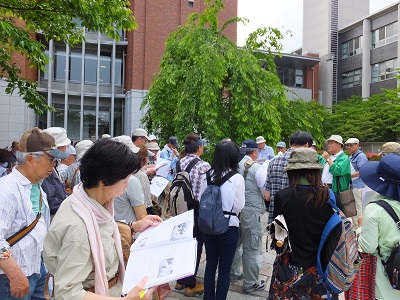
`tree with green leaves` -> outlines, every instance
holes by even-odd
[[[21,78],[21,69],[12,62],[13,53],[19,52],[30,60],[30,67],[45,70],[47,58],[44,52],[44,45],[34,39],[36,32],[40,32],[49,40],[61,41],[72,46],[84,40],[81,25],[91,31],[98,31],[118,40],[119,36],[118,30],[134,30],[137,26],[133,15],[129,7],[129,0],[98,0],[94,1],[86,0],[0,0],[0,79],[6,78],[7,84],[6,92],[10,94],[17,90],[19,94],[25,101],[38,115],[51,108],[46,103],[45,98],[36,91],[37,83]],[[17,20],[23,21],[24,27],[18,26]],[[76,23],[77,19],[81,20],[80,26]]]
[[[271,144],[290,136],[295,130],[308,130],[317,135],[318,139],[322,139],[322,116],[314,116],[324,110],[315,103],[289,102],[286,98],[285,90],[278,77],[274,60],[277,51],[280,56],[282,33],[276,28],[261,28],[250,34],[244,47],[239,48],[223,34],[225,28],[235,22],[246,22],[246,19],[233,18],[219,27],[218,14],[224,6],[221,0],[206,1],[209,5],[202,14],[190,14],[187,23],[169,36],[166,42],[166,49],[160,64],[160,70],[153,82],[142,106],[147,109],[143,122],[148,130],[164,138],[175,134],[180,138],[190,132],[197,132],[209,140],[211,145],[227,137],[238,142],[261,135]]]
[[[394,89],[382,89],[382,92],[365,99],[359,96],[354,96],[346,100],[342,100],[332,108],[332,114],[328,115],[324,121],[324,132],[326,136],[333,134],[340,134],[346,137],[356,137],[362,141],[377,142],[396,141],[400,134],[400,96],[399,98],[400,88]]]

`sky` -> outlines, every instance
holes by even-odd
[[[303,0],[238,0],[238,16],[246,18],[250,21],[245,27],[242,23],[238,24],[238,45],[243,46],[246,36],[257,28],[264,27],[276,27],[283,33],[290,29],[292,36],[286,35],[282,41],[283,47],[283,52],[289,53],[301,47],[302,45],[302,18]],[[394,3],[398,2],[398,0],[370,0],[370,13],[373,13]]]

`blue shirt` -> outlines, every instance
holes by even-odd
[[[258,154],[257,160],[272,160],[275,156],[274,152],[272,148],[272,147],[265,145],[265,147],[264,148],[260,150],[260,149],[257,150]]]
[[[170,161],[170,167],[169,165],[170,171],[167,177],[165,178],[167,179],[171,182],[174,178],[174,174],[173,170],[175,169],[176,163],[178,160],[178,158],[176,154],[173,158],[172,156],[173,152],[167,145],[165,145],[163,150],[160,153],[160,158],[166,159]]]
[[[367,162],[368,162],[368,160],[366,156],[361,150],[357,150],[357,152],[350,156],[350,161],[352,165],[356,172],[358,172],[361,166]],[[365,187],[365,183],[362,181],[360,177],[356,178],[353,178],[352,180],[353,188],[361,188]]]

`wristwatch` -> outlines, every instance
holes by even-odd
[[[331,158],[329,158],[326,160],[327,162],[332,161]]]

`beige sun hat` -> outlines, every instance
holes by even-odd
[[[380,151],[379,155],[386,154],[400,153],[400,143],[394,142],[388,142],[384,144],[383,144],[381,152]]]
[[[317,152],[314,149],[310,148],[302,148],[304,147],[300,148],[294,149],[290,156],[287,167],[284,170],[285,174],[288,170],[307,169],[322,169],[324,166],[318,162]]]
[[[327,141],[331,141],[329,140],[337,142],[343,145],[343,138],[339,135],[330,135],[332,136],[328,138]]]

